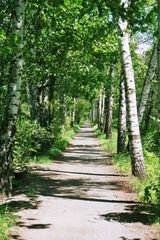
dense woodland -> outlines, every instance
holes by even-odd
[[[122,155],[130,153],[131,173],[141,181],[147,181],[149,172],[146,166],[146,157],[151,163],[150,175],[154,175],[154,182],[149,182],[145,191],[153,191],[158,200],[160,196],[159,164],[160,148],[160,0],[114,0],[56,0],[52,1],[46,0],[1,0],[0,7],[0,57],[1,61],[0,72],[0,191],[8,196],[12,191],[12,179],[17,168],[22,169],[28,163],[29,159],[48,151],[63,135],[68,130],[80,124],[87,119],[98,126],[108,139],[112,139],[112,128],[117,130],[117,152]]]

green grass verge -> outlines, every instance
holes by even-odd
[[[0,240],[9,240],[9,232],[11,228],[12,227],[16,224],[17,218],[14,214],[13,209],[9,208],[7,205],[3,206],[4,205],[0,206]]]
[[[100,140],[103,148],[113,154],[113,163],[118,171],[123,173],[127,173],[130,177],[130,181],[129,184],[132,189],[132,190],[136,192],[138,196],[138,199],[143,202],[148,204],[152,204],[156,206],[155,219],[155,224],[156,222],[160,224],[160,171],[160,162],[159,158],[156,153],[150,152],[144,149],[144,153],[145,163],[147,175],[147,180],[143,182],[142,182],[135,177],[134,178],[131,174],[131,163],[129,153],[121,154],[116,154],[117,146],[117,133],[116,129],[113,129],[113,136],[111,140],[109,140],[105,139],[105,135],[98,130],[97,130],[95,126],[96,133]]]
[[[112,154],[116,153],[117,143],[117,135],[116,130],[113,130],[113,135],[112,139],[106,139],[105,133],[104,135],[95,125],[94,129],[96,133],[96,134],[100,140],[102,147],[107,151],[112,153]]]

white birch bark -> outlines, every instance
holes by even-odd
[[[110,97],[109,95],[108,103],[108,107],[106,121],[106,139],[111,139],[112,137],[112,125],[113,109],[113,97],[112,93],[113,91],[111,87]]]
[[[153,110],[154,102],[155,98],[154,97],[154,92],[152,88],[151,91],[150,91],[148,99],[146,108],[144,116],[144,121],[143,128],[142,130],[144,136],[147,132],[150,125],[152,112]]]
[[[76,99],[74,96],[73,101],[73,108],[71,112],[71,125],[73,128],[75,121],[75,117],[76,103]]]
[[[49,125],[51,124],[54,118],[54,114],[55,102],[55,94],[56,82],[57,80],[55,75],[54,74],[50,77],[49,84],[49,97],[48,112],[48,121]]]
[[[123,20],[122,18],[119,18],[118,27],[119,25],[120,37],[120,48],[122,56],[122,66],[124,71],[125,77],[126,99],[127,106],[128,122],[129,126],[128,133],[129,131],[130,150],[131,160],[132,170],[132,174],[142,180],[146,178],[145,166],[143,153],[141,139],[139,127],[138,116],[136,98],[136,91],[135,86],[134,73],[131,56],[129,43],[130,41],[130,35],[128,29],[128,25],[127,20]],[[121,0],[121,3],[127,11],[127,9],[129,4],[129,0]]]
[[[143,87],[139,103],[138,112],[139,121],[139,125],[141,125],[143,118],[146,107],[147,102],[151,86],[151,81],[154,77],[155,75],[155,71],[157,64],[157,45],[155,44],[149,64],[148,69],[145,80],[144,79]]]
[[[92,102],[91,105],[91,110],[90,117],[92,124],[94,121],[94,102]]]
[[[120,88],[119,105],[119,113],[118,126],[118,130],[117,147],[117,151],[118,153],[123,152],[125,152],[126,148],[126,102],[125,91],[124,76],[123,72],[122,72],[120,84]]]
[[[66,109],[66,94],[64,93],[62,93],[61,100],[61,111],[62,109],[61,116],[61,124],[64,126],[66,123],[66,118],[67,114]]]
[[[92,115],[93,118],[93,122],[94,124],[97,123],[97,102],[93,102],[92,108],[93,106],[93,112],[92,110],[93,116]]]
[[[98,128],[101,129],[102,124],[101,119],[102,121],[102,110],[103,98],[102,89],[100,89],[99,97],[98,112]]]
[[[23,32],[24,20],[25,4],[23,0],[15,0],[13,5],[12,18],[12,34],[14,38],[15,43],[13,49],[13,55],[11,63],[10,72],[10,77],[8,87],[7,101],[4,119],[2,125],[0,143],[0,182],[0,190],[6,194],[6,195],[10,195],[11,191],[11,167],[12,161],[13,143],[16,130],[16,122],[18,114],[19,107],[20,101],[20,94],[22,77],[23,63]]]
[[[105,99],[106,95],[105,97],[105,92],[103,89],[102,96],[102,100],[101,113],[101,129],[104,133],[105,119],[106,121],[105,116]]]
[[[113,83],[112,77],[113,79],[113,65],[111,65],[109,71],[109,73],[110,85],[106,87],[105,92],[105,122],[104,120],[105,124],[104,131],[106,135],[106,139],[108,139],[112,138],[112,126],[113,104],[113,85],[112,81]]]

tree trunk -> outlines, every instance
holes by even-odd
[[[98,98],[97,103],[97,121],[98,129],[100,129],[100,100]]]
[[[111,90],[109,97],[107,101],[107,107],[106,122],[105,132],[106,134],[106,139],[111,139],[112,137],[112,123],[113,107],[113,100],[112,89],[112,85],[110,90]]]
[[[76,103],[76,99],[74,96],[73,101],[73,108],[71,112],[71,127],[73,127],[75,122],[75,113]]]
[[[105,97],[105,113],[106,111],[105,118],[106,118],[105,121],[105,129],[106,139],[111,139],[112,137],[112,123],[113,107],[113,86],[112,81],[113,75],[112,77],[113,73],[113,66],[111,66],[110,69],[109,77],[111,82],[110,83],[109,87],[107,87]]]
[[[48,101],[49,99],[48,108],[48,121],[49,125],[51,124],[54,118],[54,99],[56,82],[56,76],[55,78],[54,73],[50,78],[49,82],[49,86]]]
[[[37,90],[36,86],[35,86],[30,82],[28,82],[27,87],[27,92],[28,100],[30,107],[30,114],[31,118],[33,121],[37,121],[37,123],[39,119],[38,114],[38,109],[37,94]]]
[[[23,32],[24,20],[25,4],[23,0],[15,0],[13,5],[12,18],[12,35],[14,36],[15,42],[13,50],[13,56],[11,62],[10,72],[10,76],[8,85],[8,89],[6,109],[4,115],[4,119],[2,123],[1,129],[0,144],[0,191],[8,196],[11,194],[12,186],[11,170],[12,166],[13,154],[13,145],[16,129],[16,120],[17,120],[20,101],[20,94],[22,77],[23,63]]]
[[[152,112],[153,108],[154,100],[154,92],[153,89],[150,93],[150,94],[147,104],[145,113],[144,118],[143,130],[142,132],[144,136],[147,132],[149,128],[151,117]]]
[[[126,150],[126,106],[125,89],[124,78],[124,74],[122,71],[122,74],[120,84],[120,88],[119,105],[119,114],[118,125],[118,129],[117,146],[117,151],[118,153],[127,151]]]
[[[145,110],[148,98],[151,86],[151,81],[155,75],[155,71],[157,64],[157,45],[155,45],[153,49],[152,55],[150,61],[148,68],[148,69],[145,80],[143,84],[143,87],[140,100],[139,102],[138,113],[139,121],[139,125],[141,125],[143,118],[143,117]]]
[[[62,126],[65,126],[66,122],[66,114],[67,116],[66,107],[66,94],[64,93],[62,93],[61,100],[61,122]]]
[[[103,122],[102,124],[103,114],[103,92],[101,88],[100,92],[98,106],[98,127],[101,131],[102,130]]]
[[[94,123],[94,102],[92,102],[91,105],[91,111],[90,115],[91,123]]]
[[[93,113],[92,111],[93,115],[93,117],[92,115],[93,119],[93,124],[96,124],[97,122],[97,102],[93,102],[92,108],[93,106]]]
[[[102,93],[102,98],[101,111],[101,131],[104,131],[105,117],[105,96],[104,89]]]
[[[132,170],[132,174],[142,180],[146,179],[146,175],[144,159],[141,140],[140,132],[139,127],[138,116],[136,98],[135,82],[134,77],[134,73],[131,56],[129,43],[130,41],[130,35],[128,29],[128,24],[126,20],[121,20],[123,19],[119,18],[119,24],[118,22],[120,34],[120,47],[122,58],[122,65],[125,76],[125,77],[126,99],[129,129],[128,129],[130,145],[131,162]],[[121,3],[124,7],[126,11],[124,12],[127,12],[128,6],[128,0],[121,0]]]
[[[158,106],[158,131],[160,136],[160,0],[157,0],[158,10],[158,48],[157,52],[158,51],[157,53],[158,57],[157,55],[158,62],[157,77],[157,90]]]
[[[45,105],[46,100],[46,96],[48,101],[48,94],[46,88],[45,86],[45,88],[41,87],[39,87],[38,90],[38,95],[37,100],[38,98],[38,103],[39,107],[38,108],[39,124],[42,127],[46,127],[47,125],[47,117],[48,117]]]

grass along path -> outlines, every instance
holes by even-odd
[[[137,193],[138,200],[143,202],[146,204],[146,208],[151,208],[154,215],[154,217],[152,220],[159,228],[160,224],[160,190],[159,161],[159,157],[157,156],[152,152],[150,152],[144,149],[144,154],[147,173],[147,180],[143,182],[143,183],[136,178],[131,175],[131,163],[129,153],[118,154],[116,153],[117,149],[117,131],[113,129],[113,135],[112,139],[106,139],[104,134],[99,130],[95,127],[96,134],[100,140],[101,143],[103,148],[104,149],[112,154],[112,156],[113,162],[117,171],[122,173],[127,173],[129,176],[129,186],[131,190]]]

